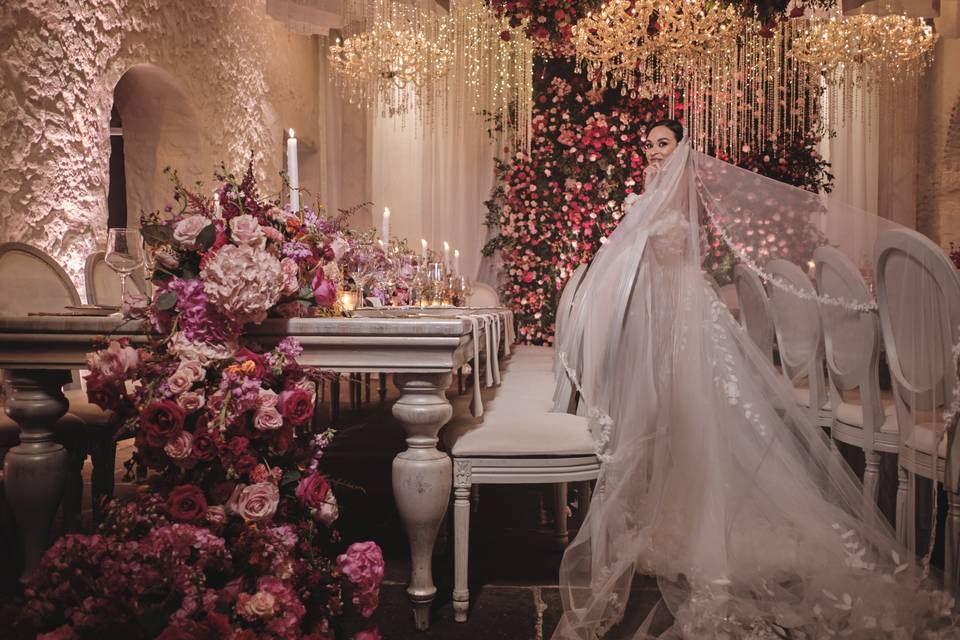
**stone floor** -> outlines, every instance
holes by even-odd
[[[468,623],[454,623],[451,599],[453,576],[453,528],[444,524],[450,535],[441,535],[434,556],[434,579],[438,589],[429,631],[416,632],[405,591],[409,572],[407,540],[393,502],[390,479],[392,458],[404,447],[402,430],[390,414],[390,403],[398,396],[391,384],[384,404],[378,400],[378,380],[373,377],[369,401],[352,408],[346,384],[341,386],[340,418],[332,424],[339,433],[324,462],[326,472],[334,480],[341,511],[339,526],[346,540],[374,539],[384,550],[387,571],[381,594],[381,604],[375,619],[384,638],[420,640],[531,640],[550,637],[562,610],[557,584],[562,549],[553,536],[552,491],[549,486],[482,486],[477,514],[472,515],[470,573],[471,609]],[[123,479],[123,464],[134,451],[131,440],[118,445],[116,493],[120,497],[131,494],[136,487]],[[638,580],[634,594],[637,610],[647,612],[659,596],[655,584]],[[84,496],[89,501],[89,466],[86,470]],[[321,411],[329,417],[329,394]],[[571,491],[571,508],[576,509],[576,493]],[[84,519],[90,521],[89,504]]]

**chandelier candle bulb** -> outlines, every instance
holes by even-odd
[[[449,271],[450,265],[450,247],[448,242],[444,240],[443,245],[444,265],[445,269]]]
[[[382,238],[385,243],[389,243],[390,231],[390,212],[389,208],[384,208],[381,232]]]
[[[287,165],[290,194],[290,206],[292,211],[300,211],[299,192],[298,159],[297,141],[293,128],[288,130],[287,151]]]
[[[424,262],[427,258],[428,248],[428,244],[426,240],[427,239],[421,239],[420,244],[421,242],[421,255],[424,260]]]
[[[460,254],[459,250],[454,250],[454,269],[453,269],[455,277],[460,277]]]

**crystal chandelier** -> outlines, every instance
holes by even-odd
[[[608,0],[598,12],[587,15],[573,28],[578,67],[587,72],[595,88],[620,87],[621,93],[641,96],[660,95],[668,97],[671,116],[682,115],[693,143],[699,148],[733,158],[784,133],[804,134],[819,126],[818,105],[825,86],[831,91],[844,82],[849,95],[851,84],[862,84],[868,88],[882,79],[912,77],[929,61],[936,37],[929,26],[918,20],[894,15],[784,21],[773,30],[764,28],[757,19],[742,16],[729,5],[711,0]],[[834,104],[854,105],[855,100],[830,101],[829,121],[832,126],[838,122]]]
[[[839,85],[850,81],[855,86],[863,85],[869,90],[882,79],[896,81],[917,72],[930,63],[937,36],[925,21],[900,15],[879,15],[866,14],[847,17],[836,16],[800,21],[792,43],[792,54],[822,75],[828,85]]]
[[[741,22],[740,16],[734,8],[709,0],[609,0],[596,15],[591,12],[574,27],[574,40],[579,68],[587,70],[597,88],[622,86],[622,90],[650,94],[666,91],[674,86],[674,81],[688,74],[691,69],[706,70],[701,63],[713,56],[730,52],[735,45]]]
[[[411,5],[383,0],[374,0],[368,28],[336,42],[329,50],[331,68],[335,80],[350,103],[368,107],[378,105],[383,115],[393,116],[415,111],[426,121],[435,111],[434,106],[443,100],[444,80],[450,69],[454,58],[452,43],[453,25],[447,16],[425,11]]]
[[[372,0],[364,28],[329,47],[329,58],[334,80],[350,103],[366,107],[378,106],[383,117],[398,117],[403,125],[411,115],[416,124],[448,124],[449,106],[472,117],[493,117],[493,128],[502,142],[528,149],[533,97],[533,44],[524,33],[525,24],[510,26],[508,18],[498,18],[484,0],[451,0],[448,14],[425,11],[408,4],[386,0]]]

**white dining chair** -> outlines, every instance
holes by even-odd
[[[780,358],[782,373],[793,386],[796,402],[810,410],[811,416],[821,427],[829,428],[833,420],[825,385],[824,346],[820,315],[814,286],[807,274],[797,265],[782,259],[769,261],[766,267],[771,276],[784,282],[791,290],[787,290],[771,285],[769,289],[769,302]],[[800,291],[811,295],[810,299],[801,298],[794,291]]]
[[[445,427],[441,437],[453,460],[455,570],[453,600],[455,621],[466,622],[469,606],[468,572],[471,489],[481,484],[554,484],[557,488],[564,487],[570,482],[588,482],[598,478],[600,467],[586,418],[562,413],[553,413],[531,409],[531,402],[519,396],[512,400],[499,397],[487,404],[483,418],[459,417]],[[555,516],[560,524],[566,521],[566,491],[555,491],[556,507]],[[556,529],[563,545],[567,542],[565,525]]]
[[[64,500],[66,521],[79,517],[82,486],[79,475],[85,457],[89,454],[93,463],[91,483],[95,511],[99,512],[99,504],[102,498],[112,496],[115,458],[115,447],[112,431],[111,415],[89,401],[80,384],[78,371],[73,370],[73,382],[65,387],[64,393],[69,403],[68,411],[57,434],[71,453],[72,470],[67,495]],[[0,244],[0,314],[25,315],[31,312],[64,312],[66,305],[80,305],[80,297],[68,275],[49,255],[29,245],[18,243]],[[0,419],[0,428],[19,432],[19,428],[4,414]]]
[[[876,504],[879,493],[879,472],[882,453],[897,455],[899,442],[896,414],[892,397],[884,403],[879,383],[879,364],[881,348],[881,335],[878,314],[874,311],[855,311],[834,305],[820,304],[828,378],[828,392],[833,419],[830,432],[834,439],[863,451],[865,460],[863,481],[865,502]],[[814,260],[818,291],[823,295],[858,303],[873,303],[873,297],[860,272],[844,253],[833,247],[821,247],[814,252]]]
[[[943,484],[948,501],[945,541],[945,572],[952,581],[957,579],[957,555],[960,531],[960,496],[958,492],[960,468],[960,445],[956,437],[956,422],[950,425],[943,439],[944,413],[956,400],[957,364],[952,348],[960,342],[960,275],[943,251],[929,239],[912,230],[900,229],[884,232],[875,244],[875,278],[881,328],[892,379],[899,432],[898,482],[896,524],[898,539],[912,550],[916,550],[915,475]]]
[[[119,275],[108,266],[104,260],[106,254],[101,251],[89,255],[85,263],[85,288],[88,304],[120,306],[121,302],[120,284]],[[128,282],[132,284],[141,295],[148,296],[150,289],[149,285],[144,276],[142,268],[138,268],[130,276]]]
[[[467,299],[467,306],[473,308],[493,308],[500,307],[499,297],[495,289],[486,283],[478,282],[472,283],[472,290]]]
[[[751,339],[768,359],[773,363],[774,329],[768,295],[760,279],[756,274],[743,264],[736,264],[734,268],[733,275],[739,310],[739,320]]]

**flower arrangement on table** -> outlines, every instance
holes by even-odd
[[[316,384],[325,374],[298,365],[299,344],[289,338],[266,350],[249,338],[244,328],[270,317],[335,313],[343,278],[340,265],[349,255],[350,240],[336,220],[310,211],[288,211],[259,196],[250,170],[241,181],[224,174],[216,203],[203,199],[176,184],[176,199],[182,210],[166,218],[153,214],[143,229],[156,263],[152,301],[129,296],[123,306],[128,315],[148,321],[155,334],[149,346],[136,348],[124,340],[114,340],[88,356],[87,390],[91,401],[114,414],[117,424],[133,433],[136,447],[134,461],[152,471],[134,501],[110,503],[95,535],[69,535],[54,543],[33,575],[13,633],[27,637],[76,638],[102,633],[131,638],[308,638],[316,640],[344,637],[351,625],[363,627],[354,637],[371,640],[380,636],[367,622],[377,607],[384,566],[381,551],[374,542],[345,543],[337,532],[338,504],[330,482],[319,465],[334,432],[315,427]]]

